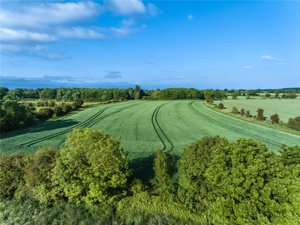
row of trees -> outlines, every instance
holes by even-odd
[[[76,129],[69,135],[63,148],[59,150],[50,148],[42,149],[31,155],[13,155],[0,157],[0,196],[6,207],[0,207],[0,221],[6,224],[12,224],[17,221],[28,224],[49,224],[85,224],[211,224],[219,225],[250,224],[297,224],[300,219],[300,147],[283,147],[281,153],[277,155],[261,143],[250,139],[240,139],[234,142],[230,142],[224,138],[216,137],[205,137],[184,148],[180,157],[168,154],[162,151],[157,151],[154,157],[153,165],[154,177],[144,183],[135,176],[136,172],[130,166],[126,153],[121,147],[119,141],[102,132],[98,132],[87,129]]]
[[[251,115],[250,111],[243,108],[239,111],[240,110],[236,107],[232,107],[231,113],[234,114],[244,116],[248,118],[250,118],[252,117],[259,121],[265,121],[266,119],[266,117],[264,115],[264,109],[258,108],[256,112],[257,112],[257,115]],[[299,117],[291,118],[288,121],[285,125],[290,128],[296,130],[300,131],[300,117],[298,116]],[[270,120],[272,124],[284,124],[284,123],[280,121],[280,118],[278,114],[276,113],[270,116]],[[213,105],[217,108],[221,110],[225,109],[225,107],[223,103]]]
[[[191,99],[203,99],[207,98],[216,99],[223,99],[228,97],[224,91],[216,90],[201,90],[190,88],[169,88],[161,90],[145,90],[141,89],[141,87],[137,85],[133,90],[133,88],[123,89],[107,89],[85,88],[58,88],[22,89],[20,88],[12,90],[2,87],[0,87],[0,98],[5,100],[8,99],[18,100],[23,99],[30,99],[53,100],[55,99],[59,101],[75,101],[79,99],[83,99],[85,101],[108,101],[112,100],[117,101],[128,100],[151,99],[156,100]]]
[[[140,99],[143,97],[143,93],[140,87],[137,85],[135,89],[131,88],[125,89],[107,89],[85,88],[49,88],[29,89],[25,89],[19,88],[12,90],[10,90],[4,87],[0,87],[0,95],[1,99],[11,99],[15,100],[26,99],[41,99],[46,100],[55,99],[59,101],[74,101],[80,99],[87,101],[102,101],[117,100],[115,101],[125,100]]]
[[[0,102],[0,131],[3,132],[11,131],[16,129],[21,128],[27,127],[41,120],[41,121],[46,120],[54,116],[56,117],[64,115],[70,112],[79,108],[83,105],[83,100],[79,99],[74,102],[70,104],[62,103],[58,105],[55,102],[53,108],[45,107],[42,108],[37,111],[33,103],[22,103],[15,100],[6,100]]]

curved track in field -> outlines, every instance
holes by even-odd
[[[170,140],[170,139],[165,133],[161,127],[158,121],[158,115],[159,111],[167,102],[156,107],[152,115],[151,120],[152,125],[156,133],[160,140],[163,145],[163,149],[162,150],[169,152],[173,150],[174,149],[174,145],[173,144]]]
[[[269,139],[265,138],[242,129],[236,126],[234,126],[216,119],[205,114],[196,109],[193,105],[196,102],[194,101],[189,103],[189,108],[194,112],[207,120],[217,124],[228,129],[240,134],[245,135],[252,138],[263,141],[263,142],[271,144],[275,144],[279,146],[283,145],[279,142]]]
[[[113,115],[129,108],[143,103],[138,103],[136,104],[130,105],[122,108],[111,113],[107,115],[101,116],[107,109],[112,107],[113,106],[108,106],[100,110],[92,116],[83,122],[78,123],[80,124],[74,125],[62,131],[33,140],[20,144],[19,147],[29,147],[31,146],[50,139],[69,133],[72,129],[77,128],[84,128],[93,126],[94,124],[107,117]]]

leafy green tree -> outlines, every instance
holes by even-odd
[[[13,198],[16,191],[21,185],[24,181],[23,179],[25,164],[26,166],[26,160],[25,160],[23,155],[19,154],[14,154],[16,155],[3,156],[5,155],[0,155],[0,197],[3,198],[9,199]]]
[[[129,173],[127,156],[120,146],[120,142],[114,139],[109,135],[103,132],[99,132],[86,128],[84,129],[74,129],[72,133],[66,139],[65,145],[60,151],[60,155],[56,161],[53,171],[53,180],[57,187],[56,191],[61,193],[67,197],[69,201],[77,204],[84,202],[91,204],[109,202],[107,203],[112,203],[126,195],[126,190],[127,180]]]
[[[278,124],[280,120],[279,116],[276,112],[275,114],[270,116],[270,117],[272,124]]]
[[[245,114],[245,109],[243,107],[240,112],[241,116],[244,116]]]
[[[288,127],[289,127],[293,129],[298,130],[300,131],[300,116],[294,118],[290,118],[288,121],[288,125],[287,123]]]
[[[264,121],[265,120],[264,115],[264,110],[260,108],[258,108],[256,112],[257,112],[257,118],[256,116],[257,120],[261,121]]]
[[[141,87],[138,85],[137,84],[134,90],[134,100],[138,100],[141,99],[142,95],[141,97]]]
[[[26,186],[25,187],[26,193],[31,196],[31,198],[35,199],[42,203],[48,203],[51,198],[50,194],[53,187],[51,179],[52,170],[53,170],[56,158],[58,154],[58,150],[53,148],[42,148],[33,154],[28,156],[28,162],[25,168],[24,178]]]
[[[159,195],[163,198],[171,198],[175,190],[174,191],[174,187],[170,173],[171,172],[169,163],[168,162],[167,154],[161,150],[158,150],[155,155],[154,164],[154,168],[155,176],[152,182],[154,189],[154,193]]]
[[[223,103],[219,103],[218,105],[218,109],[223,110],[225,108]]]
[[[208,209],[209,224],[270,224],[296,224],[299,219],[299,197],[300,190],[295,180],[290,178],[289,173],[281,162],[280,158],[273,152],[268,150],[267,147],[259,142],[249,139],[240,139],[235,142],[229,144],[225,147],[217,148],[212,152],[210,165],[205,174],[206,179],[210,188],[209,197],[210,206]]]
[[[54,113],[54,110],[50,108],[43,108],[39,109],[39,110],[36,115],[37,118],[41,120],[46,120],[52,117]]]
[[[179,161],[178,162],[178,172],[179,176],[178,185],[178,196],[183,205],[192,211],[199,213],[204,211],[209,205],[208,195],[210,191],[207,180],[205,176],[206,171],[211,165],[211,156],[215,149],[223,146],[228,144],[228,141],[226,139],[218,137],[204,137],[198,141],[184,148]]]
[[[247,118],[251,117],[251,114],[249,110],[246,110],[245,115]]]
[[[205,90],[204,93],[206,102],[210,104],[213,104],[214,98],[214,94],[215,94],[214,90]]]
[[[232,109],[231,113],[236,114],[240,113],[239,112],[237,107],[232,107]]]
[[[282,146],[281,153],[281,157],[282,163],[290,169],[296,176],[296,177],[300,178],[300,147],[298,146],[290,147],[286,146]]]
[[[2,100],[4,96],[8,93],[9,89],[5,87],[0,87],[0,100]]]

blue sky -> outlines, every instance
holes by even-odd
[[[146,88],[191,87],[203,89],[210,88],[265,88],[300,87],[300,1],[173,1],[169,0],[157,1],[125,0],[79,1],[15,1],[1,0],[0,20],[1,66],[1,85],[12,87],[125,87],[139,84]]]

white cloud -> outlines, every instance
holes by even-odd
[[[69,38],[88,39],[104,39],[105,37],[105,36],[101,31],[103,30],[99,28],[97,29],[93,29],[78,27],[71,27],[73,28],[68,28],[58,29],[57,32],[56,32],[59,37],[65,38]]]
[[[0,22],[2,26],[19,27],[41,27],[47,25],[54,24],[58,24],[81,20],[93,17],[101,12],[101,6],[96,3],[88,1],[89,2],[79,2],[53,3],[49,3],[29,4],[25,6],[21,6],[18,10],[13,10],[15,11],[0,9]]]
[[[105,0],[105,2],[109,9],[114,12],[118,14],[126,15],[135,14],[142,14],[146,12],[146,10],[145,6],[142,1],[138,0]]]
[[[37,42],[47,42],[54,41],[55,39],[55,37],[46,33],[32,32],[24,30],[16,30],[4,28],[0,28],[0,40],[6,42],[26,42],[30,41]]]
[[[39,51],[35,46],[41,46],[45,49],[47,43],[60,41],[64,39],[88,39],[101,40],[109,38],[116,38],[127,36],[137,31],[141,31],[147,27],[143,24],[141,18],[147,18],[147,16],[155,16],[158,12],[156,6],[152,4],[145,5],[141,0],[104,0],[100,3],[89,1],[51,2],[31,1],[25,4],[21,2],[16,3],[14,8],[4,2],[1,6],[0,11],[0,42],[2,51],[15,53],[26,51],[29,53],[33,51]],[[98,16],[103,16],[103,12],[112,12],[118,15],[122,15],[122,21],[119,16],[116,18],[120,25],[116,26],[99,27],[97,23]]]
[[[261,59],[267,61],[272,61],[276,60],[276,58],[270,55],[261,55]]]
[[[187,14],[187,18],[189,21],[193,21],[194,18],[193,15],[189,14],[188,16]]]

